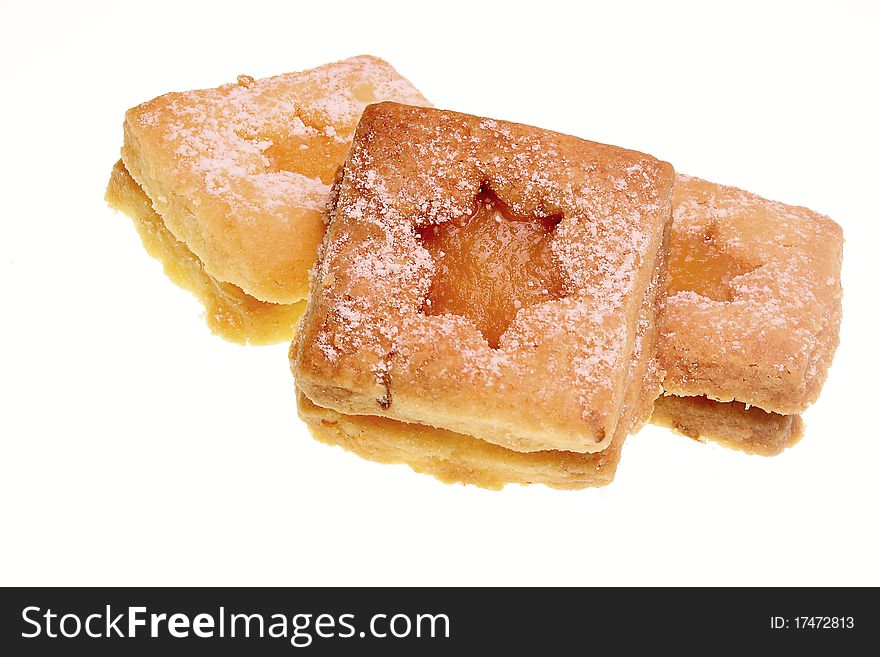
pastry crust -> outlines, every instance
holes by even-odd
[[[659,376],[654,359],[642,355],[655,353],[659,324],[650,321],[658,304],[662,305],[665,297],[666,251],[665,245],[648,293],[643,301],[636,344],[631,362],[631,376],[641,381],[641,386],[632,388],[625,407],[624,416],[610,445],[604,451],[584,454],[562,451],[517,452],[462,434],[419,424],[409,424],[378,416],[348,415],[317,406],[297,389],[298,413],[318,441],[342,447],[366,459],[382,463],[402,463],[421,473],[429,474],[446,483],[470,484],[489,489],[501,489],[506,484],[541,484],[558,489],[578,489],[608,485],[614,479],[626,435],[643,426],[659,388]]]
[[[205,272],[217,281],[232,283],[259,300],[288,305],[303,300],[308,294],[307,274],[324,231],[323,217],[331,181],[345,158],[362,110],[369,103],[388,98],[414,104],[428,104],[417,90],[384,61],[363,55],[307,71],[258,80],[241,75],[238,82],[211,89],[167,94],[129,110],[125,117],[122,157],[126,168],[150,199],[170,232],[201,260]]]
[[[120,159],[113,168],[105,197],[110,206],[131,218],[147,252],[162,263],[166,275],[176,284],[194,294],[205,306],[205,319],[212,332],[226,339],[243,344],[248,343],[255,345],[272,344],[291,339],[296,323],[305,310],[306,302],[300,301],[293,304],[276,304],[260,301],[246,294],[235,285],[219,282],[205,272],[202,262],[168,230],[161,218],[154,210],[151,202],[140,187],[131,177]]]
[[[671,217],[672,166],[646,155],[525,126],[455,113],[380,102],[364,111],[338,190],[337,200],[312,282],[312,296],[291,353],[298,387],[315,405],[347,415],[375,415],[464,434],[517,451],[561,450],[598,453],[609,446],[621,422],[626,399],[641,388],[642,378],[629,376],[641,310],[661,255],[664,234]],[[552,236],[554,253],[567,284],[564,298],[521,308],[494,350],[470,321],[459,315],[427,315],[422,310],[436,264],[420,242],[416,228],[468,215],[482,188],[488,188],[507,206],[524,216],[562,216]],[[654,303],[643,322],[655,324],[662,304]],[[639,407],[634,415],[649,414]]]
[[[718,401],[737,401],[779,414],[798,414],[818,397],[838,342],[841,317],[841,291],[842,230],[833,220],[807,209],[774,202],[742,190],[680,175],[676,179],[670,271],[670,295],[659,349],[664,378],[664,391],[675,396],[705,396]]]
[[[619,460],[622,441],[615,441],[605,451],[589,454],[555,451],[517,452],[462,434],[419,424],[409,424],[379,416],[348,415],[317,406],[299,391],[298,396],[299,415],[316,439],[327,444],[339,446],[368,460],[388,464],[406,464],[417,472],[430,475],[445,483],[469,484],[498,491],[506,484],[541,484],[558,489],[577,489],[607,485],[613,480]]]
[[[517,452],[465,435],[423,425],[405,423],[378,416],[345,415],[329,409],[318,407],[300,392],[298,396],[299,415],[316,439],[327,444],[339,446],[371,461],[389,464],[406,464],[417,472],[431,475],[445,483],[462,483],[497,490],[509,483],[524,484],[540,483],[554,488],[573,489],[606,485],[612,481],[619,458],[619,448],[587,455],[559,451]]]
[[[767,412],[755,407],[748,407],[738,402],[717,402],[704,397],[678,397],[665,395],[656,399],[651,422],[672,429],[681,434],[702,442],[711,440],[729,448],[756,455],[774,456],[797,443],[803,435],[804,425],[800,415],[783,415]]]

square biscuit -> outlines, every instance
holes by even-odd
[[[839,340],[842,292],[840,278],[843,236],[840,227],[831,219],[807,209],[774,202],[736,188],[678,174],[676,181],[669,269],[669,294],[659,349],[664,391],[674,396],[704,396],[720,402],[736,401],[781,415],[799,414],[818,397]]]
[[[631,376],[641,380],[641,385],[631,387],[623,414],[610,445],[600,452],[581,453],[553,450],[526,452],[515,451],[466,435],[421,424],[406,423],[380,416],[348,415],[316,405],[298,389],[297,402],[299,415],[316,439],[327,444],[338,446],[363,458],[381,463],[406,464],[417,472],[431,475],[445,483],[459,483],[497,490],[510,483],[523,485],[538,484],[560,489],[580,489],[607,485],[614,480],[626,435],[645,422],[659,390],[659,375],[654,359],[642,357],[646,353],[655,353],[660,324],[649,321],[665,294],[665,262],[655,269],[650,289],[643,301],[635,347],[631,361]]]
[[[347,415],[382,416],[402,422],[436,427],[522,452],[549,450],[596,453],[609,447],[623,418],[627,399],[649,397],[633,413],[640,418],[649,416],[653,395],[642,395],[643,379],[630,372],[641,323],[653,327],[663,307],[659,300],[641,312],[665,257],[664,242],[671,216],[673,167],[647,155],[521,125],[450,112],[381,102],[365,110],[337,190],[331,220],[313,275],[311,300],[290,353],[298,389],[316,406]],[[507,328],[489,339],[470,317],[449,312],[433,313],[427,301],[445,266],[442,253],[427,249],[426,231],[481,217],[481,199],[488,189],[495,201],[515,215],[511,223],[555,219],[543,243],[550,273],[560,281],[558,295],[544,299],[538,293],[515,311]],[[654,359],[654,350],[642,349],[639,358],[647,363]]]
[[[345,158],[363,107],[374,101],[390,99],[416,104],[427,104],[421,94],[385,61],[363,55],[306,71],[257,80],[241,75],[237,82],[210,89],[166,94],[129,110],[125,116],[122,159],[128,172],[149,198],[170,232],[200,260],[207,275],[222,283],[232,283],[254,299],[280,304],[293,304],[307,297],[308,273],[324,231],[324,214],[333,177]]]

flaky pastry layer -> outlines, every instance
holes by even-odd
[[[431,475],[445,483],[462,483],[495,490],[503,488],[505,484],[542,484],[553,488],[574,489],[607,485],[613,480],[620,454],[620,445],[614,443],[606,450],[591,454],[553,451],[517,452],[462,434],[423,425],[405,423],[383,417],[346,415],[333,410],[318,407],[300,392],[298,398],[299,415],[316,439],[327,444],[339,446],[368,460],[389,464],[406,464],[417,472]]]
[[[728,448],[763,456],[774,456],[797,443],[803,435],[804,423],[799,415],[783,415],[767,412],[755,407],[748,407],[738,402],[718,402],[702,397],[677,397],[669,395],[659,397],[655,402],[651,423],[672,429],[681,434],[702,442],[710,440]]]
[[[466,434],[517,451],[559,450],[589,452],[605,450],[616,434],[628,395],[642,382],[629,376],[640,314],[671,215],[672,167],[649,156],[521,125],[455,113],[380,102],[365,110],[342,176],[332,217],[312,281],[312,296],[291,353],[298,386],[316,405],[350,415],[377,415]],[[519,216],[559,218],[549,241],[567,290],[561,298],[520,308],[494,349],[470,320],[455,314],[430,315],[422,311],[435,269],[433,257],[421,244],[417,228],[472,214],[476,197],[485,189]],[[655,323],[661,307],[658,302],[644,321]]]
[[[292,304],[275,304],[254,299],[232,284],[219,282],[208,274],[200,260],[167,229],[161,217],[154,211],[150,200],[128,173],[120,159],[113,168],[106,192],[106,199],[110,206],[124,213],[131,218],[147,252],[162,263],[166,275],[176,284],[194,294],[204,305],[206,322],[214,333],[226,339],[243,344],[272,344],[289,339],[299,318],[305,310],[306,302],[302,301]]]

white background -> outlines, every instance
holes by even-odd
[[[234,3],[4,3],[0,17],[2,237],[0,243],[3,318],[0,324],[0,584],[240,585],[409,584],[880,584],[878,521],[877,277],[878,269],[878,13],[873,3],[716,4],[532,3],[277,3],[249,1]],[[682,171],[816,209],[835,218],[845,230],[845,314],[841,345],[821,399],[806,415],[807,433],[800,445],[776,458],[751,457],[648,427],[628,441],[616,481],[608,488],[578,492],[512,486],[499,493],[442,484],[402,466],[381,466],[312,441],[296,414],[285,347],[242,348],[212,336],[199,316],[200,304],[166,280],[158,263],[146,255],[129,220],[103,204],[104,185],[121,143],[124,109],[167,91],[214,86],[244,74],[263,76],[306,68],[364,52],[388,59],[439,107],[515,120],[653,153]]]

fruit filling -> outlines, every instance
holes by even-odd
[[[521,309],[535,304],[562,297],[564,282],[555,261],[551,247],[551,236],[561,217],[529,217],[516,215],[490,192],[483,189],[478,197],[474,212],[467,216],[419,229],[422,243],[434,259],[436,272],[422,311],[429,315],[452,314],[463,316],[475,324],[493,348],[497,348],[500,337]]]
[[[327,134],[319,133],[300,136],[289,135],[282,137],[273,134],[267,137],[273,142],[263,153],[269,159],[271,171],[294,171],[308,177],[319,177],[324,184],[332,184],[339,162],[344,160],[348,148],[348,144]]]
[[[672,240],[669,263],[669,294],[672,295],[680,291],[691,291],[715,301],[732,301],[733,297],[732,281],[738,276],[748,272],[752,268],[741,260],[725,251],[717,242],[716,227],[712,224],[698,234],[688,235]]]

